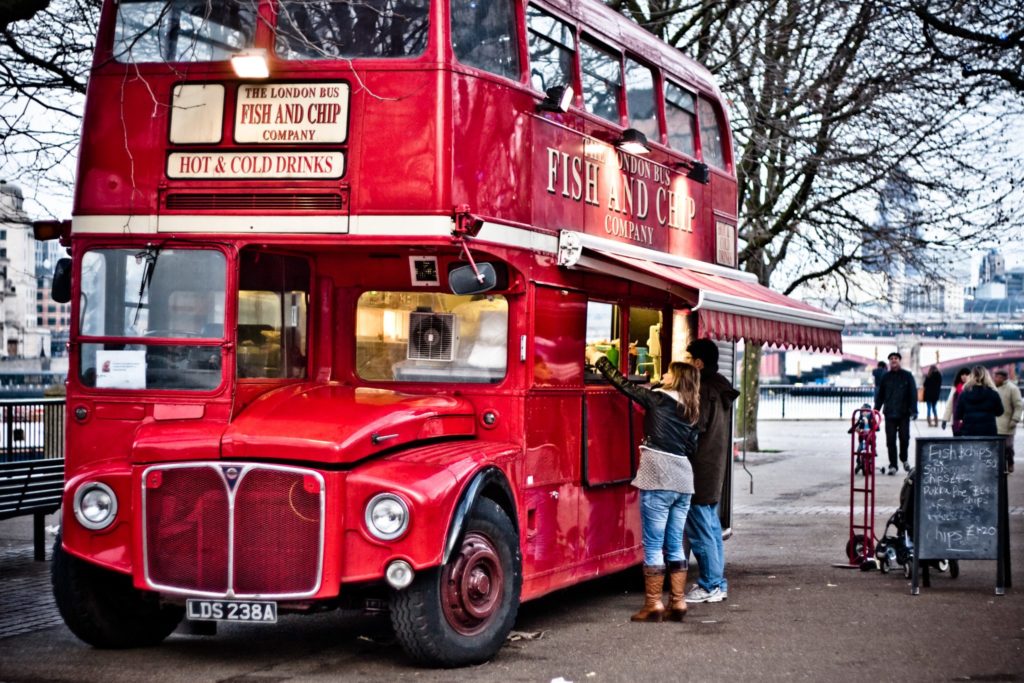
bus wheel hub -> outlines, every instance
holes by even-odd
[[[458,555],[446,566],[443,587],[445,593],[443,602],[445,614],[452,627],[465,635],[471,635],[483,629],[497,609],[502,597],[503,572],[498,554],[489,539],[478,533],[468,533],[464,539]]]

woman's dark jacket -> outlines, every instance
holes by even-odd
[[[956,418],[963,421],[959,436],[997,436],[996,417],[1002,415],[1004,408],[998,392],[986,386],[975,385],[962,392],[956,404],[955,413]]]
[[[937,403],[940,397],[942,378],[941,373],[937,372],[935,373],[929,373],[925,378],[923,383],[924,391],[924,401],[927,403]]]
[[[644,408],[644,428],[647,441],[651,447],[670,453],[690,457],[696,449],[698,432],[694,424],[686,422],[681,414],[681,405],[667,393],[646,388],[632,383],[605,357],[601,357],[594,366],[607,378],[614,387]]]

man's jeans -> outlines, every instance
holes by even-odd
[[[720,588],[723,592],[727,592],[727,582],[724,575],[725,563],[721,526],[718,513],[718,504],[710,505],[702,505],[696,504],[691,507],[686,523],[686,536],[699,565],[700,577],[696,584],[708,591]]]
[[[684,528],[690,503],[691,495],[665,490],[641,490],[640,498],[643,544],[644,548],[644,564],[648,566],[663,566],[668,561],[685,561],[682,546]]]
[[[892,418],[886,418],[885,423],[886,440],[889,463],[891,467],[897,467],[897,437],[899,450],[898,449],[899,461],[906,463],[908,460],[908,455],[910,435],[910,416],[900,418],[896,417]]]

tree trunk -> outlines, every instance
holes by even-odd
[[[739,412],[737,416],[737,431],[744,439],[744,444],[747,451],[758,451],[757,419],[759,400],[759,371],[762,354],[762,346],[749,343],[745,343],[744,348],[743,362],[740,368],[740,383]]]

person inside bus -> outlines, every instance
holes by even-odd
[[[956,406],[954,416],[962,422],[961,436],[996,436],[998,432],[996,418],[1004,414],[1004,406],[994,383],[987,369],[980,365],[972,368]]]
[[[685,529],[687,538],[698,564],[700,576],[696,584],[686,595],[686,603],[713,603],[727,599],[727,586],[721,524],[719,516],[719,503],[725,480],[726,468],[732,454],[731,433],[731,407],[739,394],[725,377],[718,372],[719,351],[717,345],[709,339],[696,339],[687,346],[688,359],[700,370],[700,401],[699,440],[693,462],[695,491]]]
[[[696,422],[699,416],[699,376],[696,366],[680,362],[671,362],[658,388],[648,388],[630,382],[596,346],[589,346],[586,353],[587,361],[609,380],[614,387],[644,408],[644,440],[640,448],[640,463],[632,485],[639,489],[644,555],[645,600],[642,609],[630,617],[632,621],[661,622],[667,614],[671,620],[682,621],[686,613],[685,589],[688,566],[681,545],[693,488],[693,471],[690,460],[696,450],[698,437]],[[670,601],[667,611],[662,599],[667,565],[670,587]]]

